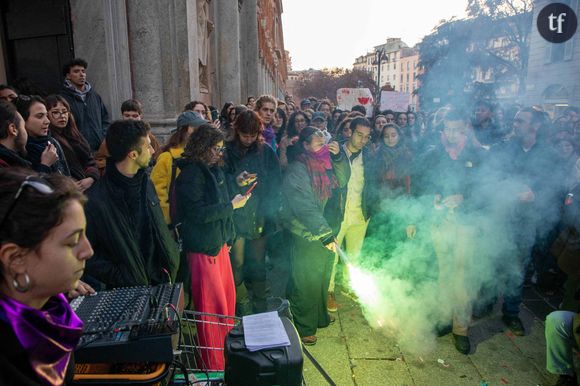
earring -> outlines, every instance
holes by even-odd
[[[30,279],[28,274],[24,272],[24,286],[20,285],[17,279],[18,275],[14,276],[13,279],[12,284],[15,290],[21,293],[27,292],[30,288]]]

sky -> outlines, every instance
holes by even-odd
[[[283,0],[283,10],[282,19],[285,49],[290,52],[293,70],[316,69],[327,67],[342,67],[351,68],[355,58],[373,50],[374,46],[384,43],[388,37],[399,37],[410,47],[421,41],[442,19],[448,19],[453,16],[464,17],[467,0],[430,1],[426,0],[401,0],[397,1],[383,0]]]

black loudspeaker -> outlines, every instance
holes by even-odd
[[[230,386],[268,386],[272,385],[289,386],[300,386],[302,382],[303,358],[301,344],[297,331],[290,320],[286,317],[280,317],[290,341],[290,346],[262,350],[251,352],[246,348],[244,341],[243,322],[230,331],[225,340],[225,385]]]

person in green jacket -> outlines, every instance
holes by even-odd
[[[281,219],[290,236],[289,248],[292,266],[287,290],[296,328],[304,344],[313,345],[317,340],[316,335],[317,328],[327,327],[333,320],[327,312],[327,294],[334,254],[335,235],[332,226],[324,216],[324,208],[336,189],[345,185],[348,178],[348,161],[340,155],[339,145],[335,141],[325,146],[323,133],[313,127],[307,127],[301,131],[297,144],[301,152],[288,167],[282,186],[282,204]]]

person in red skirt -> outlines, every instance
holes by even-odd
[[[229,251],[235,237],[233,218],[234,210],[243,207],[250,198],[251,194],[243,195],[235,192],[244,190],[256,178],[246,173],[241,173],[235,180],[230,182],[223,171],[224,133],[211,124],[203,124],[191,135],[178,166],[181,172],[176,181],[176,198],[177,210],[184,251],[189,265],[192,281],[192,299],[196,311],[233,317],[235,313],[235,286],[230,262]],[[207,370],[224,370],[223,345],[228,328],[214,323],[228,321],[215,316],[201,316],[201,322],[197,324],[198,346],[200,350],[201,366]]]

